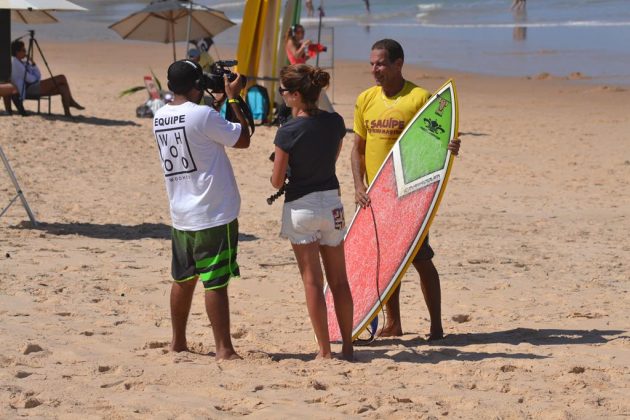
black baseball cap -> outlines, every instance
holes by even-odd
[[[203,74],[202,70],[199,64],[189,60],[179,60],[170,65],[167,72],[168,84],[170,90],[177,94],[184,94],[194,87],[195,83]]]

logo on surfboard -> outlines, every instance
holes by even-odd
[[[424,128],[426,132],[427,130],[437,138],[437,134],[446,132],[438,122],[437,120],[433,120],[429,118],[424,118],[424,121],[426,125],[426,127],[422,127]]]
[[[442,98],[441,98],[439,102],[438,107],[435,112],[436,115],[441,116],[443,115],[443,112],[447,105],[448,105],[448,101],[446,99]]]

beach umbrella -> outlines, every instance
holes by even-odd
[[[55,23],[59,21],[51,14],[47,11],[43,10],[26,10],[11,10],[11,21],[16,23],[27,24],[40,24]]]
[[[124,39],[148,41],[167,43],[172,43],[174,60],[176,59],[175,42],[208,37],[212,37],[235,25],[223,12],[190,1],[176,0],[159,0],[151,3],[143,9],[109,26],[109,28],[115,31]]]
[[[87,9],[66,0],[0,0],[0,9],[19,10],[68,10],[83,11]]]
[[[38,24],[55,23],[59,21],[49,12],[52,10],[85,10],[87,9],[65,0],[0,0],[0,9],[6,9],[11,10],[11,21],[24,24]]]

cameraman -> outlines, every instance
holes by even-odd
[[[157,111],[153,121],[153,129],[159,150],[169,200],[172,223],[172,284],[170,300],[173,336],[170,349],[176,352],[187,351],[186,327],[194,290],[198,279],[202,282],[205,289],[205,307],[211,323],[216,347],[215,359],[240,359],[231,342],[229,307],[227,288],[231,278],[240,275],[237,262],[238,224],[237,218],[240,210],[240,196],[232,168],[224,147],[247,148],[250,144],[250,128],[240,108],[238,94],[242,88],[242,78],[238,75],[231,83],[224,74],[224,89],[238,123],[226,121],[214,108],[198,104],[203,95],[207,82],[200,65],[189,60],[173,62],[168,69],[168,87],[174,94],[174,100]]]

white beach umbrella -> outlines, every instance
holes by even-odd
[[[88,10],[67,0],[0,0],[0,9],[21,10],[67,10],[81,11]]]
[[[86,9],[67,0],[0,0],[0,9],[7,9],[11,10],[11,21],[24,24],[36,24],[55,23],[59,21],[49,12],[53,10],[84,11],[88,9]]]
[[[38,24],[55,23],[59,21],[49,12],[52,10],[85,10],[87,9],[65,0],[0,0],[0,9],[7,9],[11,10],[11,21],[24,24]]]
[[[124,39],[148,41],[167,43],[172,43],[174,60],[176,59],[175,42],[214,36],[235,25],[223,12],[190,1],[176,0],[159,0],[151,3],[143,9],[109,26],[109,28],[115,31]]]
[[[55,23],[59,21],[50,13],[44,10],[30,10],[26,9],[24,10],[11,10],[11,21],[16,23],[27,24],[40,24]]]

